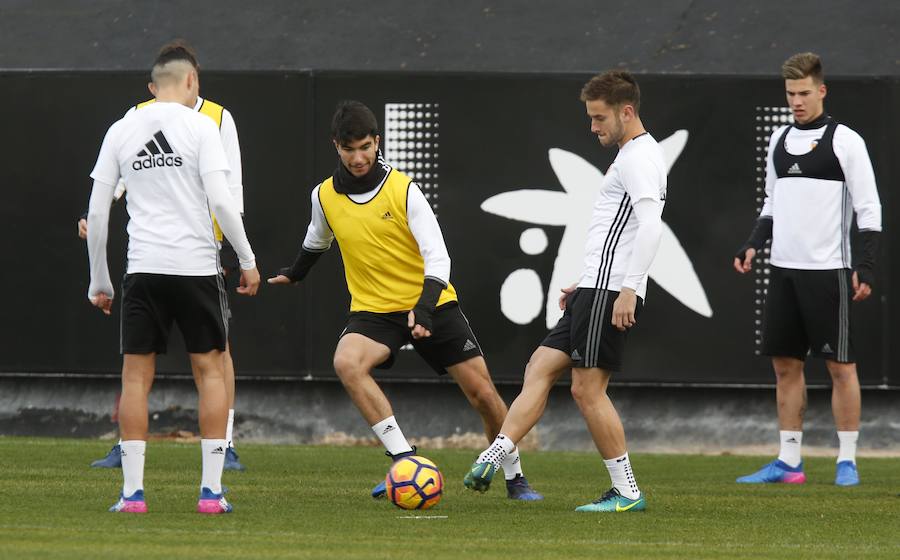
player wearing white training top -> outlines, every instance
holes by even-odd
[[[121,179],[128,185],[128,265],[123,284],[120,343],[123,355],[122,392],[119,416],[124,483],[119,500],[109,511],[137,513],[147,512],[142,485],[147,432],[147,397],[154,375],[156,354],[165,352],[170,328],[176,322],[184,337],[198,390],[202,457],[202,473],[197,510],[202,513],[226,513],[232,509],[223,496],[221,478],[226,442],[227,402],[222,354],[227,342],[227,297],[221,272],[211,210],[238,253],[242,272],[239,293],[254,295],[260,281],[254,257],[226,179],[228,164],[217,128],[210,119],[189,109],[196,95],[197,74],[193,65],[179,58],[161,58],[153,68],[152,76],[157,102],[114,123],[107,132],[91,177],[94,181],[89,207],[88,249],[92,271],[88,296],[92,303],[109,316],[114,292],[107,265],[106,244],[110,206],[116,184]]]
[[[627,333],[635,325],[646,292],[647,274],[657,250],[662,229],[661,219],[667,188],[666,167],[660,146],[645,130],[639,116],[640,90],[632,75],[623,71],[610,71],[594,77],[583,87],[581,97],[591,121],[591,130],[604,147],[618,146],[619,152],[604,179],[594,207],[586,244],[584,273],[578,283],[564,290],[559,302],[564,315],[533,354],[526,368],[522,392],[513,403],[497,438],[478,458],[464,479],[464,484],[474,490],[487,491],[499,460],[540,420],[552,386],[567,369],[572,368],[572,392],[611,477],[612,487],[592,503],[577,507],[576,511],[599,512],[639,511],[645,509],[646,502],[636,483],[627,452],[623,427],[616,411],[606,392],[612,372],[622,370]]]
[[[806,406],[806,389],[803,368],[807,354],[824,358],[833,383],[832,406],[840,444],[835,483],[845,487],[860,483],[855,461],[861,406],[860,388],[855,362],[850,311],[851,301],[864,301],[871,293],[881,220],[881,207],[872,165],[863,139],[854,130],[833,120],[823,109],[826,92],[821,61],[814,53],[800,53],[789,58],[782,67],[788,103],[796,121],[773,132],[769,143],[765,202],[751,237],[734,257],[734,268],[740,273],[750,272],[754,257],[771,237],[770,275],[767,290],[763,334],[763,354],[771,356],[775,375],[781,445],[778,458],[755,473],[737,479],[742,483],[805,483],[801,453],[803,416]],[[854,211],[859,232],[858,251],[851,255],[849,235]]]
[[[231,113],[221,105],[199,96],[199,80],[195,85],[197,95],[193,105],[193,110],[210,118],[217,125],[230,168],[226,173],[230,192],[236,203],[240,214],[244,215],[242,168],[240,148],[235,122]],[[234,365],[231,353],[230,340],[223,355],[225,367],[226,387],[228,395],[229,414],[226,435],[227,444],[225,464],[225,470],[245,470],[240,462],[233,443],[233,434],[235,387]],[[183,60],[190,63],[199,74],[199,65],[194,49],[183,40],[177,38],[161,48],[154,66],[161,60]],[[233,249],[216,224],[215,226],[216,238],[221,247],[220,255],[227,285],[233,288],[238,280],[239,268]],[[92,462],[91,467],[121,468],[120,441],[108,453],[105,457]],[[87,214],[85,213],[78,222],[79,236],[85,239],[87,234]],[[125,194],[126,186],[121,179],[116,188],[114,199],[117,200]],[[141,103],[130,108],[126,114],[151,105],[155,102],[155,98]],[[148,85],[149,92],[154,93],[154,85],[151,81]]]
[[[459,305],[454,287],[449,283],[451,264],[439,224],[426,198],[410,177],[392,168],[380,157],[377,119],[368,107],[354,100],[340,103],[332,119],[332,141],[340,159],[335,173],[312,191],[312,218],[294,266],[283,269],[268,283],[285,284],[301,281],[322,253],[329,249],[335,238],[340,246],[348,288],[352,297],[350,317],[335,350],[334,365],[337,374],[357,408],[394,460],[415,453],[396,421],[389,401],[371,375],[373,368],[390,368],[399,349],[409,342],[438,375],[450,374],[482,417],[488,439],[495,438],[506,414],[506,406],[493,384],[479,345]],[[513,449],[503,464],[509,499],[526,500],[543,499],[529,485],[522,472],[518,451]],[[386,495],[383,481],[372,490],[373,498]]]

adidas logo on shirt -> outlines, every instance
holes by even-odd
[[[137,171],[159,167],[178,167],[182,166],[182,157],[173,154],[174,152],[161,130],[160,130],[145,144],[145,148],[138,152],[137,157],[142,159],[135,160],[132,164],[132,168]]]
[[[469,339],[468,338],[463,348],[463,352],[468,351],[474,350],[477,348],[473,341]]]
[[[388,220],[389,219],[393,219],[393,217],[390,211],[386,211],[382,216],[382,219]]]
[[[787,173],[790,174],[801,174],[802,172],[797,163],[796,162],[788,169]]]

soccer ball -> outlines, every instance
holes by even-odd
[[[387,495],[391,502],[403,509],[428,509],[437,504],[441,499],[443,484],[443,478],[437,466],[429,459],[419,456],[409,456],[396,461],[389,470],[385,479]]]

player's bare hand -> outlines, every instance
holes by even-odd
[[[567,288],[563,288],[560,290],[562,293],[559,298],[558,303],[560,310],[565,310],[566,306],[566,301],[568,296],[575,291],[577,284],[573,284]]]
[[[96,296],[92,297],[90,301],[94,306],[98,308],[106,315],[111,315],[111,309],[113,301],[114,300],[104,293],[101,293]]]
[[[257,268],[255,266],[254,268],[245,270],[246,269],[241,269],[241,275],[240,284],[237,290],[238,293],[243,295],[252,296],[256,294],[259,288],[260,280],[260,276]]]
[[[287,276],[282,274],[278,274],[277,276],[271,277],[267,279],[267,283],[275,285],[282,284],[286,285],[287,284],[291,284],[292,282]]]
[[[739,257],[735,257],[733,264],[735,270],[739,273],[744,274],[748,272],[752,269],[752,261],[758,251],[752,248],[748,248],[745,252],[743,262]]]
[[[414,339],[418,339],[430,337],[432,335],[431,331],[427,329],[423,326],[415,322],[415,313],[411,310],[408,315],[408,326],[411,330],[412,335]]]
[[[79,238],[83,239],[87,239],[87,221],[84,217],[78,220],[77,226],[78,234]]]
[[[614,303],[612,315],[612,323],[619,331],[624,331],[636,324],[635,314],[637,297],[633,289],[623,287],[619,295]]]
[[[855,301],[862,301],[868,298],[872,292],[870,284],[860,282],[858,276],[857,272],[854,271],[852,275],[852,285],[854,293],[852,300]]]

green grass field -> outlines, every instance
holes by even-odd
[[[738,486],[733,479],[760,466],[767,457],[640,455],[632,457],[638,481],[648,498],[647,512],[626,514],[577,514],[571,510],[605,490],[609,480],[596,453],[526,453],[522,459],[532,484],[548,497],[539,504],[507,501],[502,481],[484,496],[465,491],[460,481],[476,451],[438,450],[423,453],[438,463],[446,479],[444,499],[437,507],[414,515],[368,497],[368,492],[388,465],[378,448],[243,445],[239,451],[248,471],[224,475],[236,513],[222,517],[194,514],[199,480],[199,444],[149,443],[145,484],[150,514],[141,516],[106,513],[121,488],[121,472],[88,468],[88,462],[108,451],[108,441],[0,438],[0,558],[360,558],[414,558],[428,560],[443,558],[551,559],[635,557],[646,558],[900,558],[900,459],[860,459],[863,486],[847,489],[833,486],[833,459],[807,459],[808,484],[801,486]]]

